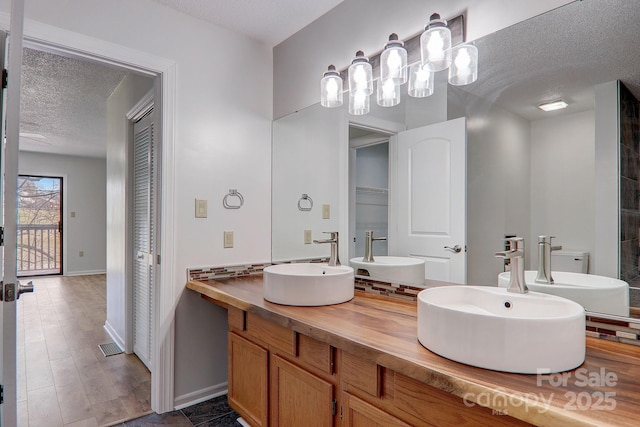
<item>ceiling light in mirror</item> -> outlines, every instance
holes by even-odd
[[[379,80],[377,83],[377,105],[384,107],[392,107],[399,104],[401,99],[400,90],[400,85],[395,83],[393,79],[389,79],[385,80]]]
[[[349,113],[352,115],[364,115],[369,113],[370,109],[370,97],[365,91],[361,90],[353,94],[349,94]]]
[[[458,86],[465,85],[475,82],[478,76],[478,50],[474,45],[464,44],[453,47],[452,54],[452,62],[449,69],[448,82],[452,85]]]
[[[545,103],[538,105],[538,108],[546,112],[553,111],[566,108],[569,105],[563,100],[556,100],[551,102]]]
[[[408,95],[417,98],[423,98],[432,95],[434,91],[434,73],[428,70],[420,63],[416,63],[411,65],[409,72],[409,76]]]
[[[343,102],[343,92],[342,94],[343,83],[342,79],[336,69],[334,65],[330,65],[327,72],[325,72],[321,81],[321,105],[328,108],[333,108],[342,106]]]

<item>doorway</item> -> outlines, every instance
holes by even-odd
[[[18,193],[17,240],[17,277],[53,275],[62,275],[63,252],[62,247],[63,235],[62,212],[63,207],[62,202],[63,181],[61,177],[20,175],[18,181]]]
[[[17,404],[28,417],[18,425],[46,425],[40,408],[51,408],[50,425],[57,425],[56,419],[65,423],[80,421],[102,425],[142,415],[151,409],[151,374],[135,355],[103,353],[98,350],[98,344],[115,344],[117,350],[126,349],[127,323],[132,321],[128,305],[132,298],[129,282],[131,271],[129,229],[132,215],[130,203],[132,180],[129,164],[133,161],[127,149],[131,144],[126,113],[134,102],[154,87],[154,78],[124,69],[115,70],[93,60],[61,55],[32,46],[23,61],[24,73],[33,72],[33,68],[48,68],[64,63],[64,70],[75,69],[75,76],[47,74],[53,77],[70,80],[56,85],[70,91],[73,84],[83,91],[85,98],[97,97],[105,104],[108,111],[84,109],[102,117],[106,130],[91,126],[89,117],[68,122],[58,121],[52,126],[36,127],[48,118],[44,114],[21,124],[21,138],[31,135],[31,148],[20,161],[24,173],[36,177],[23,181],[24,196],[31,195],[49,177],[59,175],[64,177],[64,203],[68,208],[62,218],[66,223],[63,229],[68,244],[62,276],[33,279],[38,297],[21,299],[18,309],[18,328],[27,335],[39,330],[38,317],[47,312],[47,329],[39,347],[26,342],[17,363],[19,375]],[[101,147],[91,145],[89,138],[71,138],[55,131],[64,125],[74,126],[78,123],[78,134],[86,128],[99,136]],[[79,368],[72,372],[77,380],[73,386],[75,403],[69,401],[69,383],[55,375],[61,365]],[[121,268],[110,268],[106,253],[114,234],[122,238],[116,255],[121,257]],[[38,206],[25,196],[33,211],[46,209],[46,199],[52,191],[38,194],[44,203]],[[113,304],[110,293],[114,288],[121,293],[123,304]],[[85,146],[65,151],[66,143],[82,141]],[[124,166],[115,171],[110,168],[106,157]],[[107,212],[119,213],[119,222],[114,224]],[[82,83],[93,79],[104,84],[88,87]],[[92,156],[91,152],[80,151],[100,148],[105,154]],[[107,323],[121,327],[115,335],[106,327]],[[108,404],[116,412],[104,414],[100,407]],[[30,379],[41,370],[43,381],[37,383]],[[91,239],[95,229],[103,230]],[[122,286],[110,286],[121,279]],[[38,82],[47,77],[38,73]],[[36,131],[44,137],[34,139]],[[103,264],[89,263],[99,259]],[[59,109],[68,108],[60,102]],[[76,99],[80,97],[72,96],[63,99]],[[122,186],[114,190],[114,183]],[[48,301],[47,308],[40,304]],[[35,81],[25,78],[28,84]]]

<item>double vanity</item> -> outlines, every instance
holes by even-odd
[[[334,425],[415,425],[635,425],[640,386],[640,348],[586,337],[584,309],[576,303],[552,295],[507,293],[505,289],[465,286],[428,281],[415,302],[353,290],[353,270],[349,267],[331,267],[304,263],[268,266],[262,274],[215,280],[189,280],[187,287],[228,310],[229,330],[229,403],[253,426],[280,425]],[[350,276],[350,296],[340,276]]]

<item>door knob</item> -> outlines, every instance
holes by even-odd
[[[33,283],[34,282],[30,281],[25,285],[23,285],[19,280],[18,282],[17,299],[19,299],[20,295],[24,293],[32,293],[34,292],[34,288]]]
[[[448,249],[456,253],[460,253],[462,251],[462,247],[460,245],[456,245],[452,247],[448,246],[444,246],[445,249]]]

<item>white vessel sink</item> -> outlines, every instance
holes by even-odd
[[[585,313],[583,307],[572,301],[552,295],[530,292],[525,294],[509,293],[503,288],[476,286],[448,286],[426,289],[418,294],[418,340],[426,348],[439,355],[455,361],[487,369],[515,373],[534,374],[540,372],[559,372],[574,369],[583,363],[585,356]]]
[[[602,276],[578,273],[555,271],[551,272],[555,284],[545,284],[535,283],[537,271],[525,271],[525,281],[530,291],[540,292],[559,296],[570,299],[582,305],[588,311],[624,316],[629,316],[629,288],[626,282],[616,279]],[[498,282],[499,287],[508,287],[510,272],[499,273]]]
[[[352,258],[350,261],[351,266],[357,270],[366,270],[371,278],[380,280],[419,285],[424,286],[425,278],[425,263],[422,259],[407,257],[385,256],[374,256],[374,262],[364,262],[362,257]]]
[[[263,276],[263,295],[266,300],[280,304],[302,306],[318,306],[335,304],[345,302],[353,298],[354,294],[354,269],[348,266],[329,267],[326,263],[293,263],[268,266],[264,269]]]

